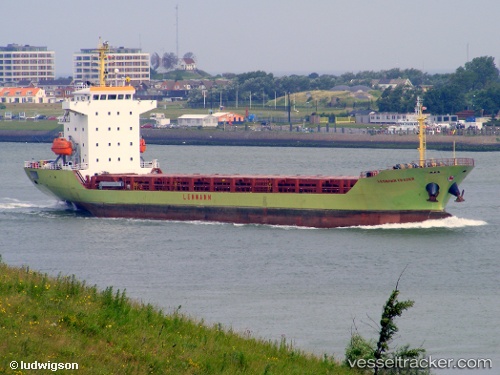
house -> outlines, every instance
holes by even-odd
[[[76,89],[71,78],[59,78],[57,79],[40,81],[37,86],[45,90],[46,96],[48,102],[56,102],[54,101],[72,97],[72,94]]]
[[[415,113],[409,113],[403,114],[405,113],[387,112],[371,112],[369,115],[369,123],[377,125],[387,125],[396,124],[403,121],[415,121],[414,116],[415,118]]]
[[[165,80],[160,84],[160,88],[162,91],[165,99],[176,100],[182,100],[187,98],[191,89],[191,82],[184,80]]]
[[[238,114],[230,112],[215,112],[217,113],[213,113],[213,116],[217,117],[219,125],[220,124],[243,124],[245,119],[243,115]]]
[[[34,87],[23,88],[19,87],[0,88],[0,103],[47,103],[45,92],[43,89]]]
[[[196,64],[193,58],[181,58],[179,59],[178,60],[178,65],[181,71],[182,70],[188,71],[192,71],[196,70]]]
[[[384,90],[390,87],[394,89],[395,88],[399,86],[408,87],[410,88],[414,86],[413,85],[409,79],[404,79],[400,78],[396,79],[383,79],[371,81],[373,86],[378,86],[383,90]]]
[[[218,119],[214,115],[192,114],[186,114],[179,117],[178,118],[177,122],[179,126],[194,127],[216,127],[218,124]]]
[[[370,116],[376,113],[373,110],[369,109],[365,110],[361,110],[353,111],[348,115],[355,117],[355,122],[359,124],[369,124],[370,122]]]

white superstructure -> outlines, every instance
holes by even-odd
[[[85,169],[84,175],[91,175],[104,172],[113,173],[149,173],[151,169],[151,163],[142,163],[140,151],[140,128],[139,124],[140,114],[156,108],[156,100],[140,101],[133,98],[135,91],[132,86],[123,86],[121,87],[89,87],[75,92],[73,100],[63,102],[62,106],[65,112],[61,122],[64,126],[64,137],[75,144],[74,163],[83,166],[78,169]]]
[[[143,101],[134,99],[135,89],[130,85],[118,86],[106,86],[106,63],[109,44],[100,42],[97,51],[99,58],[98,65],[99,77],[98,86],[86,86],[75,92],[73,98],[62,103],[62,108],[66,111],[60,121],[64,127],[62,140],[71,142],[71,152],[65,153],[61,151],[62,161],[61,167],[81,170],[83,175],[90,176],[103,173],[132,173],[141,174],[150,173],[156,166],[155,162],[142,162],[141,154],[140,115],[157,107],[156,100]]]

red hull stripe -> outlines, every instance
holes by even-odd
[[[306,210],[234,207],[207,207],[201,206],[195,207],[163,205],[118,205],[83,203],[76,203],[77,207],[85,210],[98,217],[112,217],[188,221],[208,221],[247,224],[257,224],[303,226],[307,227],[326,228],[366,225],[376,225],[394,223],[420,222],[431,219],[439,219],[452,216],[444,211],[359,211],[333,210]]]

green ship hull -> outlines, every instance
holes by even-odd
[[[448,159],[441,161],[428,161],[425,167],[379,170],[363,173],[344,194],[285,192],[176,191],[136,190],[125,187],[119,189],[89,188],[79,172],[68,169],[48,169],[26,165],[25,170],[31,181],[42,191],[99,217],[121,217],[176,220],[203,220],[224,222],[306,226],[324,228],[361,225],[373,225],[391,223],[416,222],[449,216],[445,209],[450,199],[462,200],[460,193],[456,193],[457,187],[473,169],[474,163],[472,159]],[[127,175],[113,176],[114,180],[126,179]],[[438,192],[429,191],[429,186],[437,186]],[[157,178],[165,175],[149,175]],[[320,177],[327,180],[332,177]]]

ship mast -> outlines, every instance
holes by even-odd
[[[415,109],[416,113],[417,120],[419,124],[419,166],[424,167],[426,156],[426,143],[425,126],[424,122],[425,120],[425,116],[422,112],[423,108],[422,103],[422,99],[419,97],[417,97],[417,104]]]
[[[102,43],[100,38],[99,37],[99,42],[97,50],[98,54],[99,74],[99,85],[100,87],[104,87],[106,86],[106,82],[107,72],[105,65],[106,55],[109,51],[109,45],[107,41],[106,41]]]

